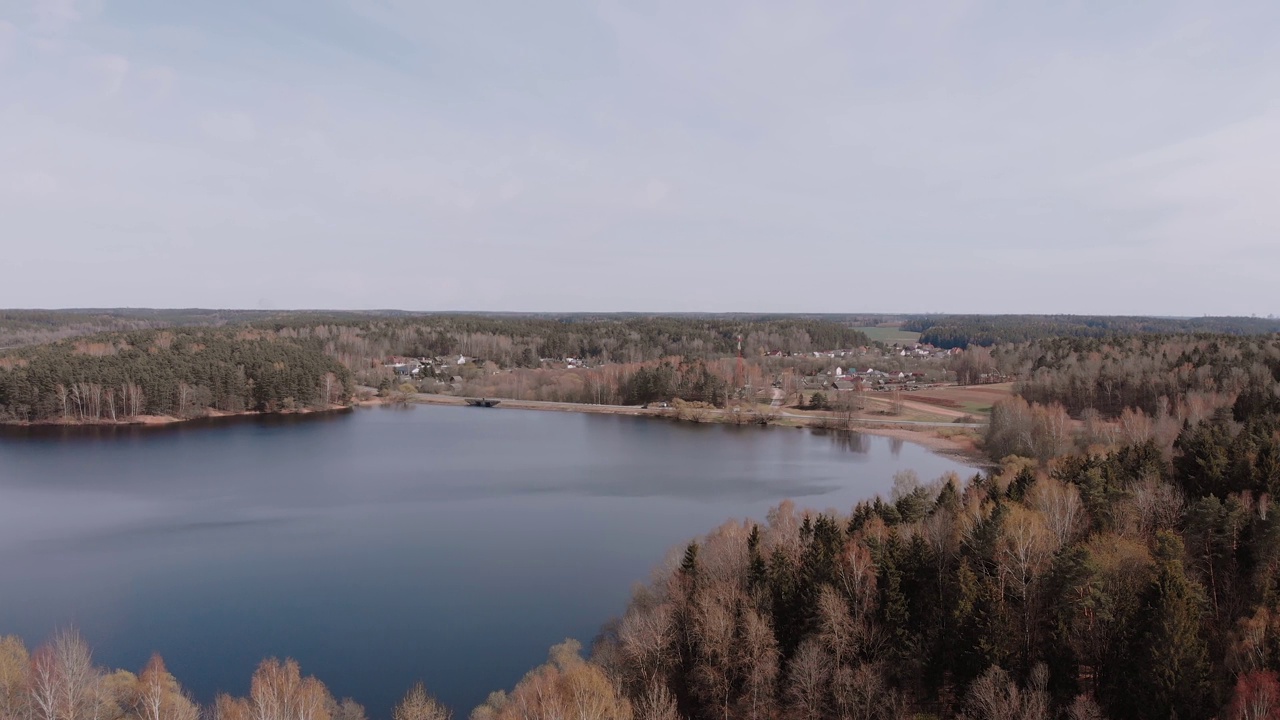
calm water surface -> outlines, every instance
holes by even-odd
[[[17,632],[34,645],[59,626],[74,624],[92,642],[99,664],[138,669],[155,650],[202,703],[221,690],[243,695],[254,666],[265,656],[292,656],[339,695],[356,697],[378,719],[419,678],[442,700],[466,712],[492,690],[510,687],[566,636],[589,642],[602,623],[623,610],[633,584],[647,577],[669,548],[732,518],[763,518],[768,508],[789,497],[802,507],[849,509],[857,500],[888,491],[894,472],[911,467],[927,480],[950,470],[973,471],[912,444],[871,436],[821,435],[809,431],[679,424],[651,419],[529,411],[418,407],[407,410],[368,410],[306,422],[249,422],[210,427],[0,438],[0,634]]]

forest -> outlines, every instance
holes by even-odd
[[[991,349],[994,362],[1007,372],[1022,378],[1017,392],[1030,402],[1059,403],[1076,416],[1091,408],[1112,418],[1128,408],[1138,409],[1150,415],[1158,413],[1161,407],[1197,397],[1210,401],[1232,402],[1241,394],[1251,398],[1270,391],[1273,380],[1280,372],[1280,343],[1275,336],[1175,335],[1123,339],[1109,342],[1090,338],[1056,338],[1019,345],[1001,346]]]
[[[1079,447],[1069,433],[1055,452],[1041,459],[1009,456],[991,471],[966,480],[951,476],[924,484],[908,472],[896,478],[892,496],[862,503],[846,515],[798,510],[788,503],[776,508],[764,523],[732,521],[672,555],[658,579],[638,590],[623,617],[603,630],[588,662],[602,674],[591,717],[684,718],[1088,718],[1275,718],[1280,710],[1280,522],[1268,506],[1280,483],[1280,374],[1256,379],[1267,402],[1243,391],[1196,422],[1187,417],[1168,448],[1156,437]],[[496,694],[472,718],[557,717],[547,675],[534,672],[509,694]]]
[[[119,420],[121,401],[129,406],[125,418],[143,414],[194,417],[209,408],[219,412],[284,409],[350,397],[358,385],[390,389],[395,379],[386,365],[391,357],[466,358],[468,364],[422,377],[448,383],[455,374],[463,381],[445,389],[441,383],[419,385],[416,389],[567,402],[640,404],[675,397],[722,405],[734,370],[721,362],[737,356],[740,340],[753,378],[761,382],[760,357],[767,351],[804,353],[870,345],[866,335],[840,322],[801,316],[581,314],[429,314],[392,312],[141,310],[95,311],[6,311],[0,314],[0,372],[14,371],[0,377],[0,417],[28,422]],[[217,345],[200,359],[218,362],[217,367],[192,364],[186,353],[170,354],[164,347],[129,353],[130,344],[169,334],[180,339],[200,335],[193,345]],[[234,336],[255,339],[231,358],[221,338]],[[566,357],[589,365],[575,373],[563,372]],[[323,354],[350,372],[344,375],[331,363],[320,365],[315,353]],[[292,357],[267,360],[265,353],[293,353]],[[278,360],[290,369],[283,378],[273,366]],[[178,364],[173,373],[164,368],[170,359]],[[543,366],[559,363],[559,372]]]
[[[796,352],[849,348],[870,344],[865,334],[834,322],[796,318],[717,316],[573,316],[559,317],[479,315],[440,316],[371,319],[364,322],[330,323],[328,332],[335,353],[344,357],[379,357],[391,354],[420,357],[464,355],[490,361],[503,368],[536,367],[542,358],[559,359],[574,357],[598,363],[638,363],[672,357],[711,359],[737,354],[738,336],[742,336],[744,355],[757,356],[765,350]],[[318,328],[313,319],[300,318],[298,324],[275,324],[282,333],[314,334]]]
[[[346,404],[354,391],[349,370],[324,352],[323,344],[317,340],[283,338],[246,330],[174,329],[109,333],[12,350],[0,356],[0,420],[11,422],[49,422],[82,423],[131,421],[143,416],[160,416],[183,419],[203,416],[211,411],[225,413],[289,411]]]
[[[604,362],[636,362],[670,356],[713,357],[737,353],[737,336],[742,335],[747,354],[757,354],[764,348],[796,352],[866,346],[868,338],[843,319],[795,315],[703,314],[650,315],[627,313],[600,314],[414,313],[399,311],[340,312],[324,311],[168,310],[122,310],[0,311],[0,350],[104,332],[175,327],[241,327],[294,336],[322,334],[335,340],[332,350],[376,358],[391,354],[417,356],[464,354],[491,360],[503,367],[515,367],[531,358],[591,357]]]
[[[920,342],[943,348],[965,348],[971,345],[990,346],[998,344],[1017,343],[1054,338],[1117,338],[1157,334],[1182,334],[1259,335],[1280,332],[1280,319],[1248,317],[1164,318],[1132,316],[1012,315],[941,315],[937,316],[910,316],[905,319],[901,329],[921,333]]]
[[[1276,382],[1280,381],[1280,336],[1175,335],[1127,338],[1111,341],[1088,338],[1062,338],[966,350],[964,364],[995,368],[1019,378],[1013,387],[1016,397],[993,407],[986,433],[986,452],[995,459],[1014,454],[1046,460],[1073,449],[1152,441],[1169,457],[1185,431],[1215,417],[1246,425],[1275,414],[1280,406]]]

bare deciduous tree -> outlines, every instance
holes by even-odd
[[[32,656],[28,680],[29,698],[33,715],[38,720],[58,720],[58,705],[61,679],[58,664],[52,647],[45,645],[36,649]]]
[[[27,691],[28,687],[28,674],[30,659],[24,643],[16,636],[0,637],[0,720],[17,720],[28,715]]]
[[[672,653],[673,626],[671,608],[663,604],[651,607],[632,607],[624,617],[619,628],[619,640],[624,658],[628,668],[635,675],[640,687],[647,687],[656,683],[666,669]]]
[[[302,678],[298,663],[290,658],[282,662],[274,657],[262,662],[252,678],[249,701],[251,720],[329,720],[329,710],[334,704],[326,688],[314,677]]]
[[[331,720],[368,720],[364,707],[351,698],[345,698],[336,703],[330,711]]]
[[[1041,513],[1047,526],[1054,537],[1056,544],[1055,550],[1069,544],[1084,523],[1084,512],[1078,489],[1074,484],[1065,483],[1053,477],[1040,477],[1032,487],[1027,498],[1029,505]]]
[[[635,720],[681,720],[676,699],[664,683],[654,683],[647,688],[637,701],[634,714]]]
[[[1106,720],[1101,709],[1091,695],[1083,694],[1077,696],[1069,707],[1067,708],[1066,715],[1067,720]]]
[[[1144,480],[1133,489],[1131,502],[1136,513],[1140,530],[1149,536],[1153,536],[1157,530],[1172,528],[1181,520],[1185,503],[1183,493],[1176,487],[1158,478],[1152,477]]]
[[[629,701],[618,694],[616,688],[601,668],[582,659],[580,644],[571,639],[552,648],[549,662],[528,673],[510,694],[496,693],[470,715],[473,720],[558,720],[565,717],[580,720],[632,720],[633,715]]]
[[[137,678],[135,695],[136,699],[136,708],[139,720],[196,720],[199,714],[197,706],[182,691],[177,681],[168,671],[162,659],[158,654],[154,654]]]
[[[733,608],[741,599],[730,585],[714,585],[702,588],[695,600],[694,611],[694,622],[699,658],[693,670],[694,685],[706,705],[719,708],[719,713],[725,720],[729,719],[733,704],[733,692],[736,676],[734,659],[735,621]]]
[[[88,646],[76,630],[66,629],[57,632],[51,642],[59,687],[57,706],[59,720],[84,720],[95,717],[100,673],[92,664],[92,654]]]
[[[1048,674],[1044,664],[1038,664],[1033,669],[1028,686],[1022,689],[1000,666],[992,666],[972,684],[967,698],[965,720],[1047,720],[1051,717],[1047,689]]]
[[[820,642],[813,638],[809,638],[801,643],[790,663],[787,696],[798,717],[808,720],[819,720],[823,715],[825,708],[825,691],[830,669],[830,658]]]
[[[779,653],[773,630],[768,619],[754,608],[748,608],[743,612],[741,635],[737,648],[735,662],[741,669],[742,688],[738,716],[751,720],[763,720],[776,716],[774,701],[779,671]]]
[[[404,698],[393,710],[393,720],[449,720],[452,714],[441,704],[427,693],[423,684],[419,682],[408,692]]]

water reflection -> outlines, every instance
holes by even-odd
[[[854,431],[840,430],[813,430],[812,435],[828,438],[832,445],[840,450],[865,455],[871,451],[871,443],[868,435]]]
[[[262,427],[283,427],[311,423],[340,422],[355,413],[355,408],[341,408],[317,412],[278,414],[238,415],[200,418],[178,423],[136,424],[36,425],[14,425],[0,424],[0,441],[7,439],[28,441],[33,440],[72,441],[133,439],[168,434],[181,434],[237,425],[252,425]]]

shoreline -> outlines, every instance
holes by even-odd
[[[710,423],[729,425],[803,428],[833,432],[856,432],[910,442],[976,469],[986,469],[994,464],[977,449],[969,427],[954,427],[946,423],[923,425],[907,422],[897,424],[890,420],[853,419],[848,428],[826,427],[834,418],[822,415],[802,415],[774,410],[740,422],[725,409],[691,409],[688,416],[682,417],[677,409],[495,398],[499,402],[493,409],[506,409],[647,417],[679,422]],[[18,434],[26,432],[67,432],[136,429],[169,429],[252,420],[289,420],[349,413],[359,408],[405,405],[431,405],[469,407],[466,397],[419,393],[407,397],[403,403],[387,398],[355,400],[347,405],[268,412],[260,411],[227,412],[214,411],[192,418],[150,415],[138,416],[127,420],[86,422],[57,420],[37,422],[0,422],[0,434]]]
[[[927,434],[918,430],[902,427],[870,427],[863,425],[849,429],[851,431],[896,439],[920,445],[933,452],[977,469],[988,469],[996,465],[971,444],[959,442],[936,434]]]
[[[355,403],[347,405],[333,405],[328,407],[273,411],[244,411],[238,412],[210,411],[196,417],[182,418],[164,415],[143,415],[117,420],[71,421],[67,420],[0,422],[0,433],[9,430],[36,430],[126,428],[168,428],[178,426],[193,425],[258,418],[287,418],[334,414],[354,411]]]
[[[833,418],[819,415],[800,415],[776,413],[746,422],[735,422],[724,409],[700,409],[696,418],[680,418],[674,408],[653,408],[497,398],[488,398],[499,402],[492,409],[510,409],[649,417],[684,422],[804,428],[837,432],[857,432],[900,440],[920,445],[933,452],[978,469],[986,469],[994,464],[976,447],[968,427],[954,427],[946,423],[931,425],[896,424],[891,421],[870,422],[854,419],[849,428],[829,428],[822,425]],[[468,407],[467,397],[419,393],[408,396],[405,405],[415,404]],[[386,398],[374,398],[355,402],[355,407],[374,407],[398,404]],[[957,431],[954,435],[942,432],[949,429]]]

